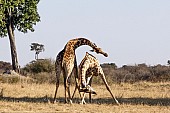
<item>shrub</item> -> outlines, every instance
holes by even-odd
[[[27,72],[35,74],[45,72],[52,73],[53,72],[55,68],[54,61],[50,59],[37,59],[39,60],[34,60],[32,61],[28,64],[22,69],[23,72]]]
[[[10,63],[8,62],[0,61],[0,73],[2,73],[6,71],[7,70],[13,69],[12,68],[12,67]]]
[[[11,83],[9,84],[18,83],[34,83],[34,80],[32,78],[21,76],[10,75],[9,73],[9,75],[7,74],[0,76],[0,82],[3,83]]]
[[[8,77],[0,76],[0,81],[3,83],[15,83],[19,82],[20,79],[17,77],[16,76],[10,77],[6,76]]]
[[[140,64],[132,66],[125,65],[119,68],[115,68],[105,64],[104,67],[102,67],[107,79],[110,83],[116,83],[127,82],[132,83],[142,81],[160,82],[163,81],[170,81],[170,70],[169,66],[160,65],[152,66],[147,66],[147,65],[143,63],[144,64]]]
[[[162,82],[166,81],[170,81],[170,67],[168,66],[161,65],[151,66],[147,66],[145,63],[132,66],[130,65],[125,65],[121,67],[118,68],[115,63],[104,63],[106,64],[101,64],[103,70],[107,81],[109,85],[113,84],[114,83],[120,83],[124,82],[133,83],[141,81]],[[22,70],[23,72],[28,74],[30,77],[34,79],[36,83],[54,83],[56,82],[56,78],[54,69],[55,69],[54,61],[53,61],[50,59],[43,59],[45,60],[41,60],[33,61],[26,65]],[[97,76],[99,77],[93,77],[93,84],[103,84],[101,77]],[[71,77],[71,84],[75,84],[74,72],[73,75]],[[60,75],[60,83],[64,84],[63,83],[63,75]]]
[[[55,82],[56,78],[54,75],[55,74],[51,74],[46,72],[43,72],[41,73],[36,74],[29,76],[34,79],[35,83],[40,83],[38,84],[46,83],[50,83],[51,85],[51,83],[55,84],[56,80]]]

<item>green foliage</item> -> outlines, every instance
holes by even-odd
[[[21,72],[22,74],[30,77],[31,78],[33,78],[34,82],[37,83],[55,83],[56,79],[56,77],[54,73],[55,73],[55,64],[54,60],[48,59],[37,59],[39,60],[34,60],[32,61],[28,64],[21,70],[23,72]]]
[[[3,37],[7,36],[7,30],[6,25],[9,24],[9,20],[11,20],[13,32],[16,29],[24,33],[27,33],[28,31],[29,30],[33,32],[34,30],[33,25],[37,25],[35,24],[40,21],[40,17],[37,11],[37,4],[38,4],[40,0],[0,0],[0,37]]]
[[[29,50],[34,51],[34,50],[39,53],[40,52],[44,51],[45,49],[44,50],[44,45],[37,43],[31,43],[31,49]]]
[[[35,74],[38,73],[46,72],[51,73],[53,72],[55,68],[54,61],[53,61],[50,59],[41,59],[37,60],[34,60],[32,61],[23,68],[24,71]]]
[[[0,61],[0,69],[5,70],[7,69],[11,69],[12,66],[11,65],[9,62]]]

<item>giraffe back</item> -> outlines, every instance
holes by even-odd
[[[97,76],[100,74],[103,74],[103,71],[97,58],[87,52],[86,53],[86,54],[81,63],[80,62],[79,70],[81,75],[80,76],[90,75]]]

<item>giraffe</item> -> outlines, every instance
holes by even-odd
[[[91,41],[85,38],[76,38],[68,41],[63,50],[59,52],[56,58],[55,66],[56,76],[56,89],[53,102],[55,102],[56,97],[58,88],[59,86],[59,80],[61,72],[63,72],[64,81],[65,95],[65,103],[67,103],[67,92],[68,94],[68,98],[70,103],[72,104],[72,100],[70,92],[70,77],[73,71],[74,73],[76,82],[76,86],[78,86],[78,76],[77,63],[76,59],[75,50],[79,47],[83,45],[87,45],[91,47],[92,47],[92,52],[96,52],[98,54],[103,54],[106,58],[108,55],[108,54],[102,51],[102,49],[96,46],[96,44],[91,42]],[[73,70],[74,68],[74,72]]]
[[[82,102],[82,104],[85,103],[85,100],[84,100],[86,92],[90,93],[89,94],[90,101],[91,103],[91,92],[95,93],[95,92],[90,86],[92,81],[92,77],[94,76],[98,76],[99,75],[102,79],[107,89],[110,93],[112,97],[119,106],[119,103],[115,97],[112,93],[110,89],[110,87],[107,82],[103,71],[97,58],[87,52],[86,53],[86,54],[82,61],[81,62],[79,66],[79,86],[77,87],[82,87],[78,89],[80,89],[80,91],[84,92],[82,100],[81,104]],[[86,84],[86,80],[87,78],[87,82]],[[81,86],[80,84],[81,82]],[[91,91],[88,91],[89,90]],[[74,97],[74,94],[73,95]]]

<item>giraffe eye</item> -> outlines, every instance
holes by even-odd
[[[96,47],[98,46],[94,43],[92,44]]]

